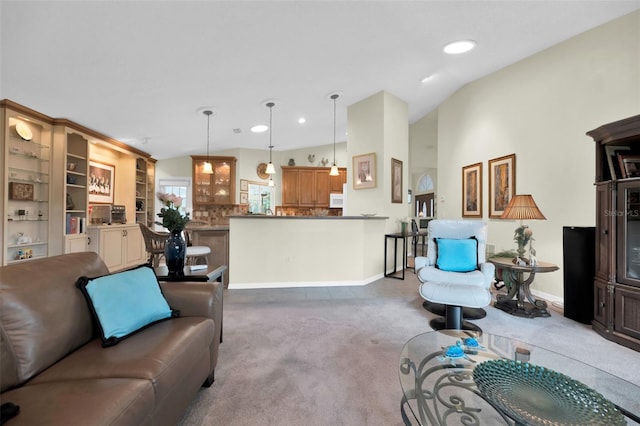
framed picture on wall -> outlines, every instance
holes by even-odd
[[[114,200],[115,168],[115,166],[95,161],[89,161],[89,203],[100,203],[113,204]]]
[[[353,189],[361,189],[376,188],[376,157],[375,153],[370,153],[368,154],[359,155],[353,157]]]
[[[471,218],[482,218],[482,171],[483,167],[482,162],[462,167],[462,217]]]
[[[516,157],[514,153],[509,155],[493,159],[488,161],[489,169],[489,218],[500,218],[512,197],[515,195],[516,185],[515,175],[516,165]]]
[[[403,170],[403,165],[402,161],[392,158],[391,161],[391,189],[392,187],[391,202],[394,203],[402,203],[403,197],[403,184],[402,180]]]

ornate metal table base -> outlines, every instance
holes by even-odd
[[[557,265],[541,262],[535,266],[521,266],[513,264],[510,259],[500,258],[489,259],[489,262],[494,263],[497,268],[501,268],[504,274],[508,276],[511,286],[507,295],[498,295],[496,300],[495,307],[508,313],[517,316],[529,318],[540,317],[549,317],[550,314],[547,309],[547,302],[540,300],[536,300],[531,293],[530,286],[533,281],[537,272],[551,272],[558,269]],[[529,274],[525,280],[524,276],[525,272]]]
[[[419,417],[418,421],[424,425],[445,425],[462,424],[471,426],[484,424],[499,425],[515,425],[514,421],[505,415],[490,402],[484,398],[477,388],[473,378],[473,361],[462,360],[458,361],[444,362],[440,359],[443,352],[439,351],[426,356],[417,366],[412,360],[405,358],[401,360],[400,370],[402,374],[410,375],[415,378],[415,387],[413,392],[404,395],[401,401],[401,415],[406,426],[413,424],[404,408],[410,398],[416,400],[417,411],[413,413]],[[472,357],[474,352],[468,352]]]

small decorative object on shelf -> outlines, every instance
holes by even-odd
[[[292,157],[290,160],[289,158],[288,165],[289,166],[295,166],[295,161]]]
[[[310,154],[308,157],[308,161],[311,163],[314,163],[315,159],[315,155],[314,154]]]
[[[186,251],[186,245],[182,233],[186,224],[190,221],[189,214],[182,215],[179,210],[182,203],[182,198],[173,194],[156,193],[158,198],[164,205],[158,215],[163,221],[155,223],[161,225],[169,230],[170,234],[165,247],[165,257],[170,276],[182,275],[184,266]]]

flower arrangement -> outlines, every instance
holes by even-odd
[[[520,257],[522,257],[524,253],[526,246],[532,238],[532,230],[526,225],[522,225],[515,229],[514,237],[514,241],[516,241],[518,245],[518,252]]]
[[[170,232],[175,231],[182,231],[187,223],[190,221],[189,215],[187,212],[184,216],[180,213],[179,208],[182,204],[182,198],[173,194],[159,193],[155,194],[165,207],[161,208],[160,213],[156,214],[162,219],[162,222],[156,222],[156,224],[161,225],[169,230]]]

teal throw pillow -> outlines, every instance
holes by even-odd
[[[172,310],[163,295],[153,269],[145,265],[133,269],[96,278],[81,277],[76,284],[84,294],[90,309],[100,329],[103,347],[112,346],[131,334],[159,321],[180,315]]]
[[[478,243],[476,237],[472,237],[468,239],[455,239],[435,238],[437,249],[437,254],[436,267],[441,270],[453,272],[468,272],[478,269],[478,263],[477,251]]]

